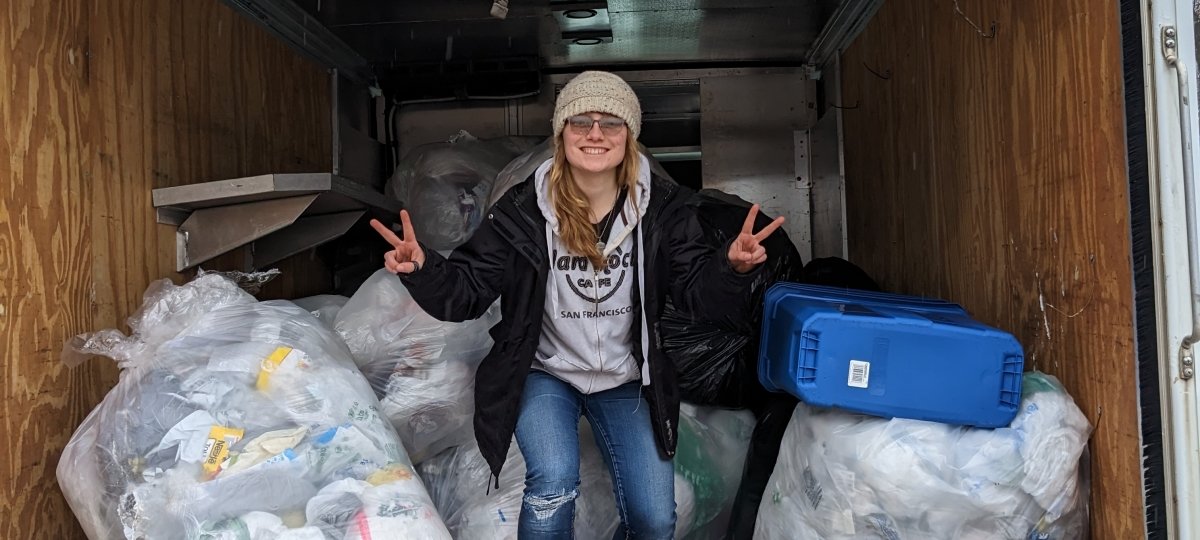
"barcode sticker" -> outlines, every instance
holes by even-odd
[[[851,360],[849,364],[848,386],[859,388],[867,388],[869,383],[870,369],[870,363],[865,361]]]

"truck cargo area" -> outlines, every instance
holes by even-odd
[[[1090,421],[1090,522],[1094,539],[1167,538],[1169,457],[1165,457],[1161,395],[1158,340],[1162,306],[1156,303],[1152,167],[1148,163],[1142,8],[1139,2],[979,0],[703,0],[635,1],[154,0],[16,0],[0,10],[0,73],[10,90],[0,103],[3,190],[0,199],[0,329],[4,343],[0,435],[8,441],[0,455],[0,538],[84,538],[55,480],[55,465],[74,429],[117,381],[117,369],[105,360],[69,369],[59,361],[63,342],[78,333],[122,325],[154,279],[186,280],[197,268],[237,270],[279,268],[283,274],[264,288],[260,298],[295,298],[325,293],[349,294],[382,264],[383,245],[365,221],[392,218],[405,203],[387,198],[386,184],[410,150],[455,137],[549,136],[556,92],[582,69],[606,69],[626,78],[643,103],[643,145],[680,184],[730,192],[787,218],[786,230],[804,258],[843,257],[863,268],[887,291],[952,300],[985,324],[1013,334],[1024,348],[1025,366],[1059,378]]]

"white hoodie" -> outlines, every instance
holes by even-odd
[[[650,167],[648,159],[639,154],[641,164],[636,194],[629,194],[622,209],[612,209],[619,213],[610,229],[604,254],[608,262],[607,267],[596,271],[586,257],[570,253],[560,236],[559,224],[548,195],[548,174],[553,161],[545,161],[534,173],[539,208],[546,220],[547,245],[550,258],[541,336],[532,367],[549,373],[587,394],[610,389],[641,378],[644,385],[649,383],[649,371],[644,365],[640,372],[632,350],[633,324],[642,324],[642,337],[648,336],[645,320],[635,320],[641,300],[635,300],[633,281],[638,280],[638,291],[644,290],[643,269],[634,267],[635,261],[644,261],[640,224],[650,200]]]

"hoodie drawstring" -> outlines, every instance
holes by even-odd
[[[644,275],[646,270],[644,255],[645,251],[644,240],[644,235],[641,230],[641,220],[638,219],[637,234],[635,239],[637,264],[635,269],[638,279],[639,308],[641,329],[640,335],[641,339],[641,350],[643,359],[641,369],[642,386],[650,385],[649,353],[649,334],[645,302],[645,282]]]
[[[545,228],[546,236],[547,255],[549,259],[549,269],[547,283],[547,297],[551,303],[551,308],[552,318],[556,319],[560,318],[558,286],[554,273],[556,252],[554,238],[554,233],[548,221]]]

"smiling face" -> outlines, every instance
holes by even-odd
[[[628,128],[620,118],[600,113],[592,112],[568,118],[562,133],[567,162],[575,169],[595,174],[614,170],[624,161]]]

